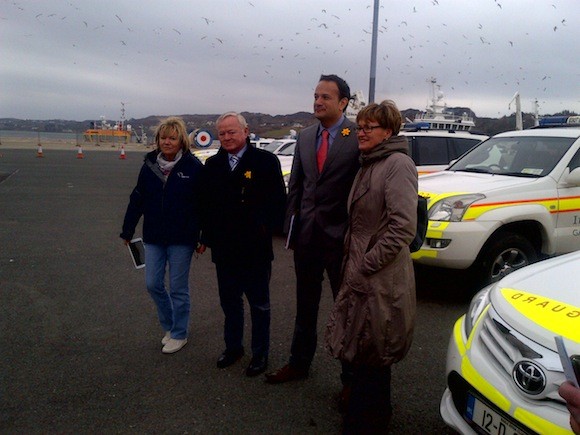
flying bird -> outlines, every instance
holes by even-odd
[[[180,35],[181,35],[181,32],[174,28],[172,28],[172,30]]]
[[[115,16],[119,21],[120,22],[122,23],[123,22],[121,18],[116,14],[115,15]]]

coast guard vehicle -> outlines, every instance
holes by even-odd
[[[580,375],[580,368],[573,362],[580,353],[580,293],[578,289],[578,272],[580,268],[580,251],[539,262],[521,269],[479,292],[473,299],[466,314],[456,321],[450,339],[446,363],[447,385],[440,404],[440,412],[445,422],[462,434],[522,435],[529,434],[573,434],[570,425],[570,414],[557,390],[564,381],[573,379]],[[571,363],[567,374],[564,369],[567,359],[558,348],[555,337],[561,338]]]
[[[420,264],[455,269],[470,269],[480,283],[495,282],[511,272],[544,257],[571,252],[580,249],[580,127],[562,128],[538,128],[501,133],[477,145],[444,171],[419,177],[419,193],[428,199],[428,211],[429,221],[426,239],[420,250],[413,254],[414,261]]]

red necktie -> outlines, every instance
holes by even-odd
[[[321,134],[322,136],[321,143],[317,153],[317,160],[318,172],[321,173],[327,156],[328,150],[328,146],[329,130],[323,129]]]

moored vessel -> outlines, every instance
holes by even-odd
[[[84,137],[85,142],[89,142],[97,144],[104,142],[107,143],[122,143],[126,144],[131,142],[133,132],[130,124],[126,124],[125,119],[125,112],[124,103],[121,103],[121,119],[114,124],[109,123],[104,116],[100,116],[101,120],[100,123],[96,121],[91,122],[91,125],[89,129],[85,130]]]
[[[444,95],[440,88],[435,78],[431,78],[427,81],[430,82],[432,87],[431,104],[426,108],[425,112],[421,112],[416,115],[413,121],[408,121],[403,128],[410,129],[414,128],[419,129],[431,129],[446,130],[469,131],[475,127],[474,119],[465,112],[460,117],[448,110],[447,105],[444,100]]]

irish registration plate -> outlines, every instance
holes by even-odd
[[[478,426],[485,433],[496,435],[526,435],[526,432],[515,426],[504,418],[498,413],[472,395],[468,395],[466,414],[466,417]]]

